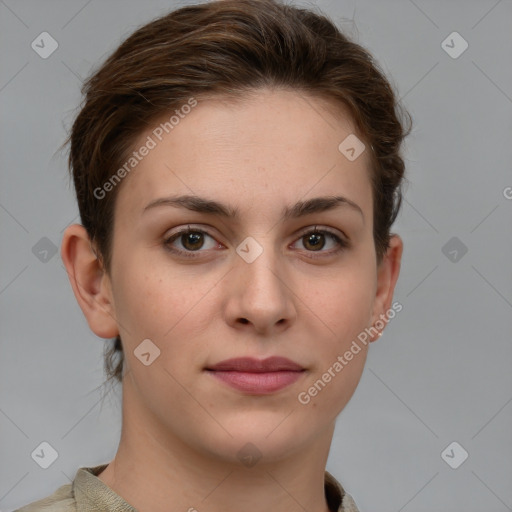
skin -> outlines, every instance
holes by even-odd
[[[337,417],[353,395],[365,365],[367,345],[306,406],[298,402],[297,394],[308,389],[347,350],[360,332],[374,324],[391,306],[403,248],[400,236],[394,235],[381,265],[377,265],[372,229],[372,201],[368,150],[351,162],[338,149],[338,144],[355,131],[351,119],[332,103],[292,91],[262,89],[238,102],[204,99],[124,179],[116,202],[111,273],[104,272],[82,225],[72,225],[65,230],[61,253],[76,297],[92,331],[103,339],[122,335],[125,357],[122,435],[116,456],[98,478],[141,512],[164,512],[194,509],[212,512],[247,511],[329,511],[324,496],[324,472]],[[268,396],[255,396],[233,389],[204,371],[205,367],[233,357],[251,356],[262,359],[274,355],[286,356],[306,368],[297,382]],[[167,206],[144,209],[154,199],[175,194],[189,194],[214,199],[240,210],[239,220]],[[346,205],[294,219],[281,219],[282,208],[314,197],[340,195],[359,205],[361,212]],[[187,224],[209,232],[197,241],[183,236],[166,245],[199,256],[191,259],[166,250],[165,239]],[[161,354],[147,367],[133,353],[143,339],[151,339]],[[250,264],[237,254],[236,247],[250,235],[264,251]],[[338,244],[327,233],[315,247],[304,234],[327,228],[351,244],[337,253]],[[236,455],[250,441],[263,456],[253,467],[244,466]],[[137,148],[145,142],[150,130],[141,134]]]

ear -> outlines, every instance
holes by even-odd
[[[74,224],[67,227],[64,233],[61,248],[61,256],[67,272],[75,296],[91,330],[98,336],[102,338],[113,338],[119,334],[113,304],[110,280],[93,248],[86,229],[82,225]]]
[[[381,324],[385,325],[388,321],[388,317],[387,313],[391,308],[394,290],[399,275],[403,248],[403,243],[401,238],[397,235],[393,234],[390,239],[389,246],[377,270],[377,282],[376,293],[372,315],[372,326],[376,325],[377,331],[381,331],[385,328]],[[378,337],[372,338],[371,341],[375,341]]]

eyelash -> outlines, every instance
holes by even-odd
[[[185,251],[173,248],[169,245],[181,236],[185,234],[198,233],[212,237],[208,232],[198,228],[192,228],[189,227],[180,229],[179,231],[164,239],[163,244],[166,250],[175,254],[188,258],[193,258],[200,257],[202,250],[192,251]],[[338,248],[336,250],[327,252],[325,251],[321,251],[323,254],[319,256],[315,255],[307,256],[312,259],[316,259],[331,256],[350,248],[350,243],[329,230],[325,229],[320,230],[315,228],[301,234],[297,240],[301,239],[307,235],[316,234],[324,234],[328,235],[338,244]],[[315,251],[306,251],[314,253]]]

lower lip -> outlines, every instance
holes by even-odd
[[[233,371],[210,371],[214,376],[234,388],[252,394],[269,394],[280,390],[290,385],[298,380],[302,375],[304,371],[281,371],[262,373],[257,373]]]

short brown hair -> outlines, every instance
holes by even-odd
[[[124,41],[83,86],[84,102],[66,142],[70,144],[69,166],[75,185],[81,221],[95,245],[106,271],[110,272],[114,206],[120,186],[113,187],[106,197],[99,198],[96,192],[113,176],[133,149],[135,139],[157,119],[195,97],[215,95],[233,97],[264,87],[281,87],[324,98],[348,109],[358,131],[370,152],[374,219],[373,232],[377,261],[381,261],[389,243],[391,227],[400,209],[405,165],[400,153],[402,141],[410,132],[412,124],[410,115],[400,104],[388,80],[368,52],[339,31],[328,18],[308,10],[283,4],[276,0],[219,0],[203,4],[186,6],[171,12],[141,27]],[[105,369],[109,380],[114,378],[121,383],[124,358],[119,335],[105,354]]]

